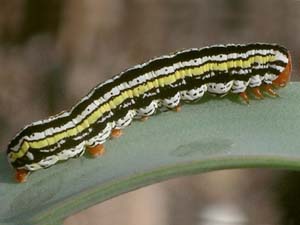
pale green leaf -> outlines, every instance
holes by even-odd
[[[124,131],[125,135],[116,140],[111,140],[106,143],[107,152],[103,157],[95,159],[83,157],[65,162],[50,168],[33,173],[25,184],[16,184],[13,179],[13,171],[8,165],[4,154],[0,154],[0,224],[59,224],[65,217],[97,203],[137,188],[178,176],[200,173],[206,171],[230,168],[261,167],[293,169],[300,169],[300,83],[291,83],[289,86],[279,91],[281,97],[277,98],[266,97],[265,100],[252,100],[249,106],[237,100],[236,96],[220,98],[205,97],[198,104],[184,105],[180,114],[171,111],[154,116],[145,122],[135,122]]]

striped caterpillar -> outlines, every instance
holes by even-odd
[[[169,109],[180,110],[180,101],[191,102],[198,100],[207,92],[223,96],[230,92],[237,94],[248,104],[249,100],[246,90],[248,89],[259,99],[264,98],[261,90],[272,96],[277,95],[272,86],[284,87],[289,80],[291,69],[291,56],[285,48],[276,44],[253,43],[255,44],[225,45],[216,45],[199,49],[195,48],[185,50],[153,59],[145,63],[137,65],[98,85],[84,97],[69,111],[65,111],[47,119],[38,121],[28,125],[19,132],[9,143],[7,151],[8,161],[16,171],[16,181],[24,182],[30,172],[43,168],[47,168],[61,161],[80,156],[87,150],[94,158],[104,153],[104,143],[108,138],[121,136],[123,128],[128,127],[134,118],[144,120],[155,113],[157,109]]]

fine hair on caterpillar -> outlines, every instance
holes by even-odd
[[[65,111],[47,119],[34,122],[24,127],[10,142],[7,149],[8,161],[16,171],[16,181],[24,182],[30,172],[49,167],[59,162],[80,156],[86,151],[95,157],[104,154],[104,143],[111,137],[115,138],[122,135],[122,130],[131,124],[133,119],[145,120],[159,110],[169,109],[179,111],[181,102],[193,102],[199,100],[206,92],[222,96],[231,93],[239,95],[245,103],[249,103],[248,90],[258,99],[263,99],[263,92],[267,93],[272,96],[278,96],[273,87],[285,87],[289,80],[291,71],[291,57],[286,48],[276,44],[255,43],[251,44],[239,44],[217,45],[201,48],[194,48],[180,51],[167,55],[155,58],[147,62],[135,66],[120,73],[108,80],[96,86],[69,111]]]

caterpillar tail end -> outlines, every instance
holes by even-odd
[[[29,171],[24,169],[17,169],[16,171],[15,178],[18,183],[22,183],[26,182],[29,174]]]
[[[288,53],[288,62],[285,68],[279,75],[272,83],[275,87],[279,88],[284,87],[286,86],[290,79],[292,68],[292,62],[290,53]]]
[[[91,156],[95,158],[100,156],[104,154],[105,153],[105,149],[103,144],[99,144],[93,147],[87,147],[87,150]]]

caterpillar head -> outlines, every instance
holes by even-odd
[[[288,62],[285,68],[279,75],[272,83],[277,87],[282,87],[286,86],[290,79],[291,72],[292,68],[292,64],[291,57],[290,53],[288,53]]]

